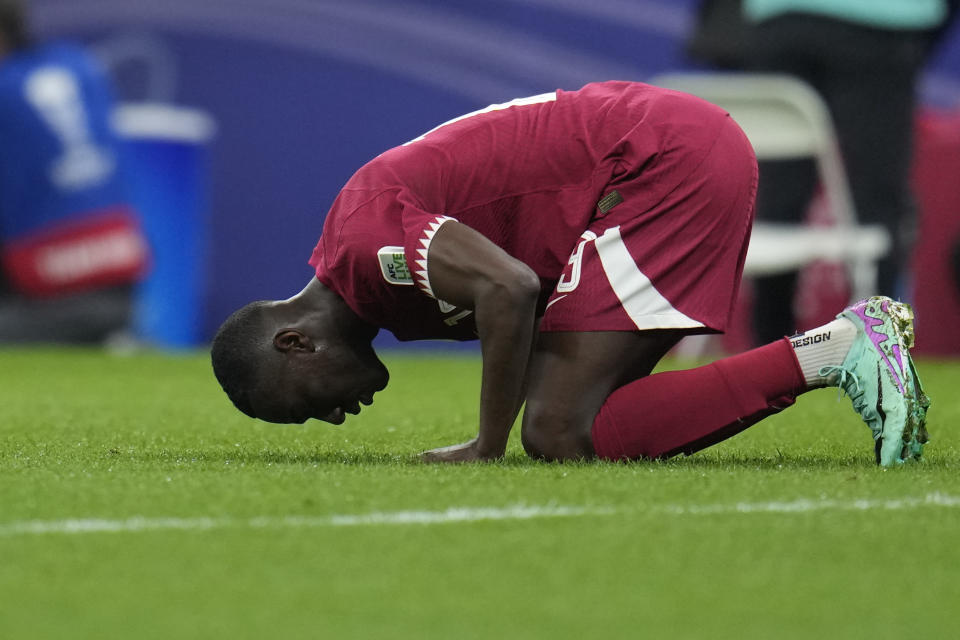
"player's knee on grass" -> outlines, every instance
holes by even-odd
[[[585,420],[568,412],[548,407],[528,406],[523,417],[521,433],[524,450],[531,457],[553,461],[558,460],[575,460],[592,458],[594,454],[590,433],[590,425]]]

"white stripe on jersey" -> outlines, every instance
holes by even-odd
[[[595,241],[596,249],[609,282],[623,307],[639,330],[679,328],[697,328],[705,326],[672,307],[669,301],[660,294],[646,275],[639,269],[621,237],[618,226],[609,229]]]
[[[443,127],[465,119],[486,113],[505,109],[515,106],[523,106],[556,101],[556,92],[552,92],[523,98],[518,98],[506,103],[489,105],[488,107],[462,115],[441,124],[418,137],[403,144],[405,146],[421,140],[431,133]]]

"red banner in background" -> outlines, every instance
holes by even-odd
[[[51,229],[6,243],[0,252],[6,275],[11,286],[24,295],[33,296],[54,296],[102,287],[131,283],[140,278],[147,268],[148,250],[142,233],[134,215],[125,208],[89,215]]]
[[[960,283],[956,282],[951,268],[951,252],[960,240],[960,112],[941,112],[929,110],[922,112],[917,122],[914,164],[914,179],[918,208],[918,235],[913,258],[913,300],[916,316],[917,343],[914,352],[926,355],[960,355]]]

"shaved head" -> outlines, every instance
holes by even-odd
[[[237,408],[248,416],[256,417],[252,404],[252,397],[263,375],[265,362],[270,355],[272,336],[267,310],[268,301],[256,301],[245,306],[233,313],[221,326],[212,342],[211,359],[215,376],[230,399]]]

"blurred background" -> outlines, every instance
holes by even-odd
[[[27,5],[33,32],[42,41],[66,39],[85,45],[106,67],[121,105],[149,104],[178,107],[166,117],[148,118],[158,129],[128,121],[127,136],[144,143],[154,178],[168,183],[140,188],[138,196],[144,215],[165,218],[156,231],[145,221],[153,248],[157,282],[139,312],[146,337],[163,347],[189,347],[207,342],[226,315],[252,299],[283,298],[296,293],[312,275],[307,261],[321,231],[325,212],[347,177],[372,157],[453,117],[494,103],[605,79],[645,80],[668,71],[709,67],[687,55],[687,44],[701,3],[697,0],[166,0],[34,0]],[[911,296],[918,310],[918,352],[960,354],[960,339],[948,327],[960,317],[960,301],[949,266],[949,243],[960,231],[960,35],[952,24],[924,67],[918,89],[916,177],[921,216]]]

